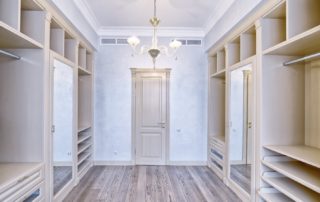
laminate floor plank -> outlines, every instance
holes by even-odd
[[[64,201],[67,202],[188,202],[200,202],[204,201],[213,202],[236,202],[241,200],[207,167],[203,166],[196,166],[192,167],[186,166],[95,166],[87,173],[79,183],[69,194]]]

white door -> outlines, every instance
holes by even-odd
[[[136,114],[135,112],[136,136],[136,143],[135,147],[136,159],[136,164],[143,165],[164,165],[166,162],[166,131],[168,125],[166,116],[167,108],[167,91],[166,72],[141,72],[136,74],[135,92]]]

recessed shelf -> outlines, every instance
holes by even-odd
[[[79,66],[78,69],[79,75],[92,75],[90,74],[92,73],[87,70]]]
[[[2,22],[0,22],[0,46],[1,48],[14,49],[42,49],[43,47],[43,45],[28,36],[24,34],[19,32],[6,24]]]
[[[79,126],[78,133],[79,133],[92,127],[90,126],[92,125],[85,125],[83,126]]]
[[[240,62],[240,37],[238,37],[235,39],[227,45],[228,53],[228,65],[229,67],[239,62]]]
[[[265,148],[278,153],[289,157],[300,161],[315,167],[320,168],[320,149],[303,145],[295,145],[293,146],[264,146],[264,148]]]
[[[302,202],[307,202],[305,201],[312,202],[319,202],[320,194],[315,192],[300,184],[288,178],[284,177],[266,177],[262,176],[262,179],[269,184],[286,195],[290,198],[295,201]]]
[[[91,134],[87,134],[82,136],[79,135],[78,144],[79,144],[90,138],[91,138]]]
[[[313,167],[297,161],[274,161],[272,162],[262,161],[263,164],[287,177],[288,177],[303,185],[308,187],[313,190],[320,193],[320,169]]]
[[[268,55],[294,55],[301,56],[319,52],[320,40],[320,26],[318,26],[314,28],[296,36],[288,40],[278,44],[264,51],[263,50],[263,54]]]
[[[254,27],[253,27],[248,30],[240,35],[240,60],[242,61],[255,55],[256,55],[256,31]]]
[[[81,143],[78,147],[78,155],[88,149],[92,144],[91,142],[85,142]]]
[[[225,78],[225,76],[226,70],[224,69],[220,71],[215,73],[216,74],[212,74],[211,77],[220,78]]]
[[[83,153],[79,155],[78,161],[78,165],[79,165],[84,161],[88,159],[91,155],[91,153],[89,152],[87,153]]]

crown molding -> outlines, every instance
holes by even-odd
[[[151,36],[153,29],[152,27],[137,27],[132,26],[128,27],[101,27],[98,31],[98,35],[101,36],[133,36],[131,35],[140,36]],[[206,35],[203,29],[195,27],[160,27],[157,33],[158,36],[163,37],[197,37],[202,38]]]
[[[101,26],[101,25],[96,16],[86,1],[82,0],[73,0],[75,4],[83,15],[87,21],[97,34],[98,34],[98,31]]]
[[[223,16],[230,8],[235,2],[235,0],[231,1],[231,2],[226,9],[219,9],[221,8],[216,9],[216,12],[211,14],[210,16],[203,26],[203,30],[205,34],[205,35],[209,33],[209,32],[214,26]]]

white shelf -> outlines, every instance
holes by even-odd
[[[88,152],[90,153],[86,153],[81,155],[80,156],[78,160],[78,165],[79,165],[84,161],[88,159],[91,155],[91,152]]]
[[[87,125],[85,126],[79,126],[78,133],[82,132],[92,127],[90,126],[92,125]]]
[[[278,153],[289,157],[300,161],[315,167],[320,168],[320,149],[315,148],[306,146],[304,145],[296,145],[292,146],[264,146],[265,148]]]
[[[91,75],[91,72],[86,69],[85,69],[80,66],[78,68],[79,75]]]
[[[43,45],[35,40],[20,32],[19,32],[6,24],[0,21],[0,47],[2,48],[15,49],[26,48],[35,49],[39,49],[43,48]]]
[[[288,177],[317,192],[320,193],[320,170],[316,168],[297,161],[270,162],[262,161],[264,165],[265,165],[278,172]]]
[[[225,144],[225,136],[220,135],[218,136],[212,136],[212,138],[216,140],[222,144]]]
[[[2,189],[3,190],[13,185],[18,181],[22,179],[26,176],[35,171],[40,169],[42,165],[41,163],[0,163],[0,194]]]
[[[89,135],[85,135],[83,136],[78,139],[78,144],[79,144],[90,138],[91,138],[91,134],[87,134]]]
[[[295,202],[289,198],[288,197],[281,193],[265,193],[259,192],[259,195],[267,202]]]
[[[93,144],[89,142],[86,144],[83,143],[83,145],[78,146],[78,156],[80,154],[89,148],[89,147]]]
[[[311,29],[292,38],[288,40],[278,44],[264,51],[263,50],[263,54],[270,55],[306,55],[318,52],[319,51],[320,41],[320,26]]]
[[[222,70],[211,75],[212,78],[225,78],[225,75],[226,71],[227,70],[223,69]]]
[[[309,202],[319,202],[320,196],[320,194],[313,191],[309,189],[302,185],[301,185],[290,179],[285,177],[266,177],[262,176],[262,179],[284,194],[286,195],[293,200],[299,202],[304,202],[308,201]]]
[[[82,163],[78,165],[78,173],[81,175],[83,172],[84,170],[85,172],[86,168],[87,170],[90,165],[90,162],[89,161],[86,161],[82,162]]]

